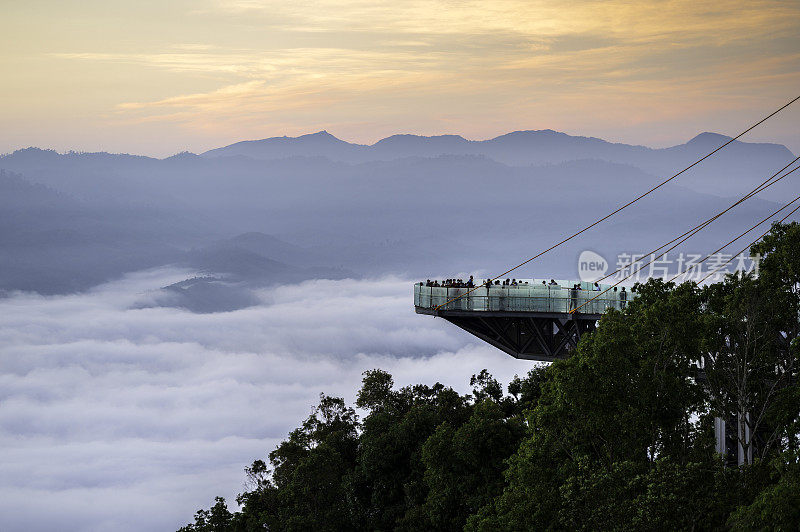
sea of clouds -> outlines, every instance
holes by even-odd
[[[342,396],[352,404],[364,370],[381,368],[393,373],[397,385],[441,382],[467,393],[470,375],[486,367],[503,383],[530,370],[532,363],[516,360],[482,343],[443,320],[414,314],[410,281],[394,277],[372,280],[311,281],[257,292],[261,304],[233,312],[197,314],[180,309],[152,306],[160,297],[158,288],[191,276],[191,272],[163,269],[137,273],[82,294],[50,297],[20,292],[0,301],[0,530],[173,530],[190,521],[197,508],[208,507],[216,495],[225,496],[233,508],[235,495],[243,490],[243,468],[266,454],[307,416],[321,393]]]

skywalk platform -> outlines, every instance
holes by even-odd
[[[594,329],[602,314],[610,309],[623,310],[636,293],[614,289],[609,285],[601,285],[597,291],[592,283],[557,279],[554,285],[550,280],[534,279],[523,279],[516,285],[501,285],[481,286],[471,292],[469,288],[446,286],[426,286],[425,282],[414,285],[414,303],[416,313],[441,317],[490,344],[517,358],[541,361],[551,361],[568,356],[569,352],[576,347],[581,335]],[[593,300],[606,289],[610,290]]]

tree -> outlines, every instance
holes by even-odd
[[[778,315],[783,324],[782,329],[789,342],[797,337],[799,328],[798,317],[800,313],[800,224],[794,222],[787,224],[774,223],[769,232],[757,243],[752,246],[750,251],[752,256],[760,257],[760,264],[758,277],[774,299],[772,308],[772,312]]]
[[[794,452],[800,452],[800,411],[800,396],[797,385],[799,378],[800,368],[796,362],[798,355],[797,345],[793,345],[800,333],[800,243],[800,224],[794,222],[787,224],[774,223],[770,232],[751,248],[751,255],[761,256],[759,281],[769,291],[771,300],[769,311],[775,315],[780,324],[779,347],[786,354],[794,356],[782,365],[786,368],[793,366],[784,380],[790,382],[785,389],[780,391],[775,403],[779,403],[773,411],[775,419],[769,419],[770,426],[777,428],[785,427],[782,431],[781,439],[787,448]]]
[[[462,530],[468,517],[500,494],[503,488],[503,474],[506,459],[516,451],[525,431],[524,417],[512,407],[514,402],[503,397],[502,386],[484,370],[472,378],[474,405],[471,416],[460,426],[455,426],[445,420],[423,445],[422,460],[425,467],[424,478],[429,490],[424,507],[433,528],[437,530]]]
[[[661,459],[669,458],[679,465],[694,459],[710,460],[713,456],[701,420],[707,408],[694,364],[700,357],[703,330],[699,317],[701,299],[697,287],[689,283],[679,286],[653,280],[637,287],[640,295],[622,312],[611,311],[602,318],[595,333],[584,336],[571,358],[554,362],[544,373],[540,397],[528,416],[528,434],[516,454],[511,457],[506,475],[507,485],[503,493],[468,521],[467,530],[524,530],[574,527],[567,518],[577,508],[583,508],[583,522],[586,527],[604,528],[610,524],[600,516],[614,516],[618,523],[628,523],[634,509],[630,502],[641,494],[646,484],[633,482],[655,468]],[[615,494],[613,498],[594,497],[573,505],[589,487],[605,495]],[[615,511],[608,513],[612,500],[620,503]],[[621,501],[629,501],[627,513]]]
[[[751,504],[741,506],[732,513],[728,523],[733,530],[797,530],[800,526],[800,460],[796,452],[790,451],[778,456],[773,462],[773,480],[755,498]]]
[[[374,370],[365,373],[363,383],[356,402],[357,406],[368,411],[363,421],[356,466],[349,480],[354,508],[358,523],[365,529],[376,530],[423,528],[428,526],[427,515],[422,508],[427,496],[427,485],[424,480],[424,465],[421,458],[423,444],[444,421],[458,426],[469,417],[470,409],[466,398],[438,383],[432,386],[419,385],[393,390],[391,376],[384,371]]]
[[[737,424],[736,436],[745,464],[752,461],[754,440],[760,442],[757,449],[764,459],[782,435],[780,428],[786,425],[777,419],[784,413],[779,407],[797,371],[797,358],[794,350],[785,348],[784,328],[788,325],[780,312],[774,312],[775,304],[785,300],[782,293],[773,290],[773,285],[752,275],[728,275],[723,282],[708,286],[704,291],[706,305],[705,320],[708,328],[705,345],[704,364],[715,412],[725,419],[735,419]]]
[[[195,523],[181,528],[178,532],[230,532],[232,523],[233,516],[228,509],[224,498],[216,496],[214,505],[208,511],[200,509],[195,516]]]
[[[281,530],[338,530],[353,528],[352,516],[348,510],[347,497],[343,480],[355,463],[357,447],[357,417],[353,409],[346,407],[343,399],[322,395],[319,404],[308,419],[269,455],[273,468],[273,481],[278,491],[277,522]]]

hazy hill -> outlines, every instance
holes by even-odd
[[[356,277],[355,273],[348,270],[319,266],[326,261],[324,255],[285,242],[273,236],[255,232],[250,232],[228,239],[214,242],[204,247],[187,251],[180,263],[204,273],[222,275],[228,280],[247,283],[253,286],[260,286],[268,284],[291,283],[313,278],[339,279],[347,277]]]
[[[299,156],[320,156],[343,162],[361,162],[377,160],[389,160],[407,157],[433,157],[441,155],[482,155],[508,165],[535,165],[587,158],[638,164],[651,160],[666,164],[676,154],[698,155],[712,150],[731,139],[724,135],[706,132],[698,135],[686,143],[667,148],[655,149],[643,146],[609,142],[599,138],[571,135],[547,129],[516,131],[483,141],[468,140],[458,135],[425,136],[406,134],[393,135],[370,145],[353,144],[339,139],[325,131],[296,137],[276,137],[259,140],[245,141],[210,150],[200,155],[208,157],[243,156],[265,160]],[[786,155],[791,153],[786,147],[776,144],[735,141],[728,151],[766,157]]]
[[[190,246],[218,238],[219,233],[208,231],[208,222],[186,214],[180,209],[157,209],[145,204],[107,204],[103,202],[80,200],[43,185],[30,183],[18,175],[0,172],[0,294],[15,290],[35,291],[47,294],[81,291],[131,271],[172,264],[215,275],[223,275],[226,282],[245,283],[249,288],[285,282],[295,282],[312,278],[341,278],[355,275],[345,270],[324,267],[324,259],[300,248],[261,233],[249,233],[227,240],[216,240],[205,246],[186,249]],[[180,307],[214,309],[210,302],[201,304],[193,299],[201,290],[209,291],[207,279],[185,287]],[[251,297],[241,294],[234,301],[251,301]],[[233,304],[229,300],[222,308]]]
[[[728,137],[711,133],[702,133],[684,144],[662,149],[608,142],[598,138],[574,136],[549,130],[514,132],[484,141],[470,141],[455,135],[427,137],[412,135],[394,135],[369,146],[347,143],[325,132],[297,137],[281,137],[238,143],[206,152],[201,156],[185,153],[161,160],[146,157],[100,153],[68,153],[62,155],[52,151],[30,148],[0,157],[0,168],[22,173],[29,179],[55,187],[78,197],[120,202],[129,199],[146,201],[154,205],[179,203],[186,189],[213,186],[224,175],[259,175],[283,173],[289,178],[298,172],[308,170],[310,164],[296,159],[312,158],[318,175],[336,175],[350,172],[346,165],[393,161],[410,158],[434,158],[444,156],[461,156],[484,157],[509,166],[540,166],[585,159],[593,159],[633,166],[660,178],[671,175],[727,141]],[[680,184],[699,192],[721,195],[743,194],[794,158],[793,154],[783,145],[737,141],[680,177]],[[762,193],[761,197],[779,200],[794,189],[788,179],[783,183]],[[169,192],[171,196],[165,203],[163,191]]]
[[[202,155],[211,157],[220,156],[244,156],[259,159],[275,159],[296,156],[321,156],[336,160],[349,161],[364,160],[360,155],[367,147],[362,145],[352,144],[341,140],[325,131],[295,137],[275,137],[261,140],[243,141],[227,146],[207,151]]]
[[[253,287],[312,278],[395,273],[423,278],[466,272],[496,273],[604,215],[725,141],[725,137],[703,133],[685,144],[665,149],[653,149],[548,131],[515,132],[488,141],[472,142],[457,136],[423,137],[397,134],[370,146],[351,145],[326,133],[237,144],[236,155],[222,149],[202,156],[186,153],[163,159],[102,153],[66,153],[30,148],[0,157],[0,168],[21,174],[0,178],[0,244],[3,248],[0,290],[26,289],[50,293],[80,290],[135,269],[169,264],[180,265],[204,274],[197,280],[170,289],[181,297],[175,304],[207,312],[216,294],[237,286],[235,298],[221,298],[219,310],[251,302]],[[574,277],[576,256],[584,249],[592,249],[612,259],[620,252],[644,252],[666,241],[728,204],[792,159],[785,146],[735,142],[719,157],[705,162],[610,221],[538,260],[524,274],[529,277]],[[710,250],[778,207],[771,201],[752,199],[712,225],[687,245],[687,252]],[[795,188],[789,180],[762,196],[780,200]],[[196,293],[199,301],[186,299]]]
[[[573,136],[551,130],[517,131],[483,141],[470,141],[454,134],[428,137],[415,135],[395,135],[381,140],[370,146],[351,144],[340,140],[325,132],[293,138],[285,137],[243,142],[205,152],[204,157],[221,157],[235,155],[267,160],[301,155],[310,156],[323,156],[334,161],[348,162],[385,161],[408,157],[434,157],[444,155],[461,155],[484,156],[504,164],[515,166],[554,164],[572,160],[595,159],[633,165],[647,172],[666,177],[676,172],[726,142],[730,137],[713,133],[702,133],[684,144],[662,149],[608,142],[594,137]],[[728,188],[732,194],[743,190],[743,184],[764,175],[762,179],[789,162],[794,156],[785,146],[765,143],[751,143],[736,141],[692,172],[696,178],[687,181],[687,186],[701,192],[716,193]],[[781,198],[784,192],[777,190],[765,192],[764,197]]]
[[[135,211],[128,209],[116,210],[100,205],[80,201],[41,185],[30,184],[18,176],[0,172],[0,291],[29,290],[44,293],[59,293],[83,290],[124,273],[167,263],[175,259],[178,251],[173,245],[177,230],[185,241],[193,236],[189,227],[180,227],[179,217],[142,208]]]
[[[361,162],[379,160],[390,160],[407,157],[433,157],[441,155],[482,155],[506,164],[521,165],[553,163],[584,158],[615,159],[653,150],[644,147],[610,143],[596,138],[573,136],[550,130],[534,131],[517,131],[484,141],[471,141],[457,135],[424,136],[405,134],[394,135],[381,140],[372,145],[362,145],[347,143],[325,132],[293,138],[281,137],[242,142],[211,150],[201,154],[206,157],[215,157],[239,155],[259,159],[274,159],[298,155],[313,156],[322,156],[342,162]]]

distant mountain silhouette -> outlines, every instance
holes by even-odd
[[[80,290],[137,269],[168,265],[182,266],[206,276],[168,290],[170,304],[200,311],[233,309],[253,302],[253,288],[308,279],[396,274],[429,277],[481,271],[491,274],[604,215],[729,140],[726,136],[705,132],[678,146],[655,149],[544,130],[514,132],[484,141],[471,141],[459,136],[394,135],[369,146],[346,143],[325,132],[294,138],[285,137],[240,143],[199,155],[184,152],[164,159],[103,153],[67,153],[31,148],[0,156],[0,168],[20,175],[0,177],[0,292],[21,289],[52,293]],[[794,157],[780,144],[736,142],[627,210],[539,260],[527,273],[531,277],[570,277],[580,250],[591,249],[611,259],[619,252],[643,252],[674,237],[748,191]],[[712,249],[772,210],[796,188],[790,178],[732,211],[686,245],[689,252]]]
[[[510,166],[551,165],[574,160],[593,159],[634,166],[656,176],[665,177],[673,174],[726,142],[730,137],[705,131],[681,145],[660,149],[610,142],[594,137],[573,136],[551,130],[512,132],[486,141],[471,141],[456,135],[425,136],[411,135],[393,135],[368,146],[345,142],[324,131],[298,137],[279,137],[238,143],[208,151],[200,156],[185,152],[162,160],[140,156],[69,152],[63,155],[53,151],[29,148],[0,157],[0,167],[24,174],[27,178],[52,186],[81,198],[90,197],[116,202],[122,199],[150,195],[146,200],[155,206],[165,199],[156,192],[168,178],[168,186],[197,187],[197,179],[185,179],[190,175],[241,173],[255,174],[285,168],[287,176],[296,173],[295,167],[308,167],[308,162],[290,162],[294,158],[322,158],[332,162],[319,161],[315,163],[325,175],[336,175],[350,171],[337,165],[390,161],[407,158],[433,158],[445,156],[483,157]],[[681,178],[681,184],[699,192],[720,195],[742,194],[795,157],[786,147],[778,144],[735,141]],[[781,199],[789,188],[782,184],[763,193],[762,198]],[[270,168],[264,168],[263,160],[271,162]],[[135,174],[137,183],[130,181]]]
[[[485,156],[506,164],[519,165],[556,163],[568,160],[591,158],[611,160],[629,154],[652,151],[645,147],[610,143],[598,138],[573,136],[551,130],[517,131],[484,141],[471,141],[457,135],[422,136],[407,134],[392,135],[371,145],[352,144],[341,140],[324,131],[298,137],[277,137],[260,140],[240,142],[203,153],[203,157],[245,156],[257,159],[272,159],[296,156],[323,156],[335,161],[348,162],[362,162],[410,157],[434,157],[442,155],[462,155]]]
[[[338,162],[359,163],[374,161],[386,161],[410,157],[436,157],[446,155],[481,156],[512,166],[555,164],[572,160],[595,159],[635,166],[653,174],[665,177],[674,173],[728,141],[731,137],[709,132],[701,133],[684,144],[660,149],[610,142],[594,137],[574,136],[548,129],[532,131],[516,131],[484,141],[471,141],[457,135],[424,136],[412,135],[393,135],[368,146],[348,143],[324,132],[294,138],[284,137],[238,143],[206,152],[203,157],[223,157],[235,155],[264,160],[277,159],[301,155],[309,157],[320,156]],[[742,180],[757,179],[757,175],[771,169],[776,170],[791,160],[794,156],[785,146],[767,143],[751,143],[736,141],[694,171],[704,177],[687,185],[700,192],[713,194],[732,188],[732,193],[739,192],[738,182]],[[764,197],[781,197],[783,193],[768,193]]]
[[[357,158],[357,154],[365,147],[360,145],[348,143],[337,138],[325,131],[295,137],[275,137],[266,139],[240,142],[224,147],[211,150],[201,154],[205,156],[235,156],[239,155],[259,159],[273,159],[297,156],[319,156],[326,157],[332,160],[353,160]]]
[[[693,153],[698,149],[710,151],[731,139],[723,134],[704,132],[684,144],[665,149],[654,149],[643,146],[609,142],[595,137],[574,136],[548,129],[517,131],[482,141],[471,141],[457,135],[422,136],[407,134],[392,135],[371,145],[352,144],[337,138],[325,131],[298,137],[277,137],[260,140],[240,142],[203,153],[203,157],[218,157],[239,155],[257,159],[277,159],[298,156],[323,156],[335,161],[350,162],[361,162],[377,160],[391,160],[404,157],[434,157],[442,155],[471,155],[486,156],[504,164],[519,165],[555,163],[578,159],[597,159],[634,164],[646,162],[648,158],[657,160],[662,153],[688,152]],[[748,146],[758,146],[756,151],[788,154],[789,150],[782,145],[762,143],[757,144],[737,141],[731,151],[749,150]]]
[[[371,146],[367,146],[359,153],[366,157],[372,156],[379,160],[389,160],[404,157],[433,157],[457,154],[463,155],[468,154],[473,155],[478,153],[471,142],[457,135],[423,136],[404,134],[399,134],[388,137],[377,142]]]

